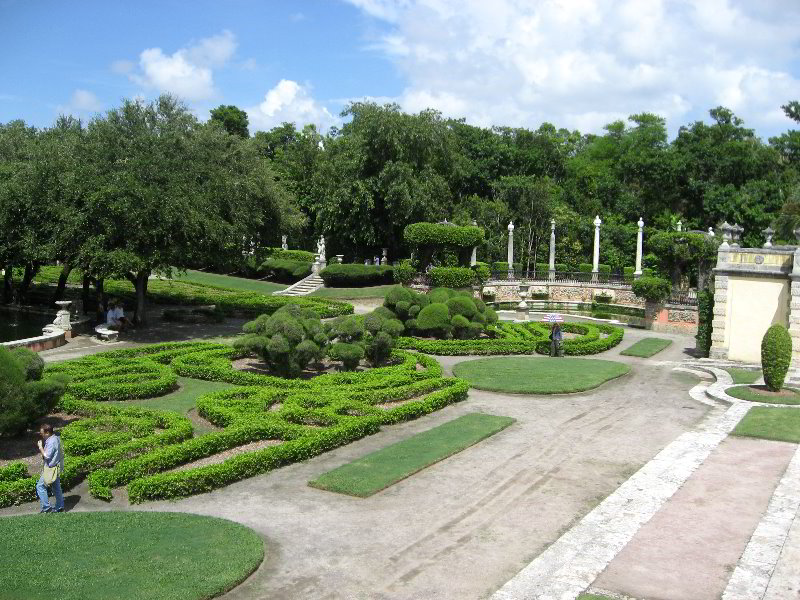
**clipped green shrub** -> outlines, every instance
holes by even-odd
[[[455,291],[451,289],[447,288],[435,288],[428,293],[428,297],[431,303],[446,303],[450,298],[455,296]]]
[[[24,432],[33,422],[49,413],[55,406],[65,390],[67,382],[66,377],[55,375],[42,379],[42,371],[35,357],[31,357],[29,352],[13,352],[0,345],[0,435],[11,436]]]
[[[417,275],[417,271],[411,263],[410,259],[405,259],[394,267],[393,278],[396,283],[403,285],[407,285],[411,283]]]
[[[43,359],[36,352],[24,347],[17,347],[10,350],[12,355],[17,361],[23,369],[26,381],[35,381],[41,379],[45,364]]]
[[[390,284],[394,282],[394,267],[385,265],[341,264],[335,264],[325,267],[319,274],[325,283],[326,287],[366,287]]]
[[[460,314],[457,314],[451,317],[451,326],[452,334],[455,339],[466,339],[468,336],[470,322],[467,318]]]
[[[494,308],[486,306],[485,314],[487,321],[487,323],[492,324],[498,322],[498,316]]]
[[[713,310],[714,304],[714,293],[708,290],[702,290],[697,293],[698,305],[698,328],[696,336],[696,353],[698,357],[708,357],[712,343],[711,337],[712,333]]]
[[[471,268],[461,267],[435,267],[430,270],[428,274],[432,285],[439,287],[443,287],[460,288],[472,285],[475,280],[475,273]]]
[[[491,271],[488,263],[478,262],[471,267],[474,272],[474,280],[476,284],[480,285],[484,283],[490,279],[491,275]]]
[[[598,264],[598,273],[602,275],[606,275],[607,276],[611,274],[612,270],[610,265],[604,264]]]
[[[591,273],[593,270],[593,264],[587,263],[580,263],[578,266],[578,272],[583,273]]]
[[[387,291],[384,298],[384,306],[393,309],[397,302],[406,302],[410,303],[414,298],[412,291],[401,286],[394,286]]]
[[[475,303],[471,297],[463,296],[455,296],[451,298],[446,302],[450,315],[463,315],[468,320],[472,318],[478,311]]]
[[[761,355],[762,371],[767,388],[771,391],[781,391],[791,362],[792,342],[788,330],[783,325],[773,324],[762,337],[761,348]]]
[[[315,254],[310,251],[292,249],[284,250],[278,247],[278,248],[264,248],[262,255],[268,258],[305,262],[309,263],[313,263],[315,259]]]
[[[356,343],[334,342],[328,350],[328,354],[331,359],[341,362],[344,370],[355,370],[365,355],[364,347]]]
[[[494,262],[492,265],[492,272],[502,274],[508,271],[508,262]],[[517,262],[513,262],[513,268],[514,272],[522,272],[522,264]]]
[[[269,258],[262,264],[261,269],[267,278],[278,282],[291,283],[301,280],[311,274],[311,262],[292,260],[277,258]]]
[[[458,226],[450,224],[443,224],[422,222],[407,225],[404,230],[404,240],[410,244],[420,246],[450,246],[464,248],[470,248],[480,245],[484,239],[484,232],[482,228],[474,226]]]
[[[644,275],[632,283],[632,290],[636,296],[644,299],[649,302],[661,303],[667,300],[671,294],[672,286],[670,281],[656,277],[646,277]]]
[[[416,320],[416,330],[420,331],[423,335],[428,335],[436,337],[445,337],[449,335],[451,326],[449,310],[447,305],[443,303],[434,302],[421,310]]]
[[[635,267],[623,267],[623,275],[626,280],[633,280],[635,271]]]
[[[241,353],[258,355],[276,373],[282,376],[291,377],[297,376],[309,363],[322,357],[327,340],[319,316],[313,311],[298,305],[288,304],[271,315],[264,315],[243,325],[244,337],[237,339],[234,344],[235,349]]]

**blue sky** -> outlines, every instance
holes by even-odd
[[[123,96],[151,98],[164,91],[179,94],[202,119],[218,104],[234,104],[249,111],[252,130],[269,128],[286,120],[326,127],[339,123],[339,113],[348,100],[368,98],[396,102],[412,113],[430,107],[474,124],[537,127],[543,121],[587,132],[601,132],[603,124],[642,111],[664,115],[673,134],[680,125],[706,117],[708,109],[721,104],[730,107],[764,138],[793,127],[778,107],[800,96],[800,2],[785,0],[505,0],[307,0],[83,1],[78,3],[20,0],[0,0],[0,123],[19,117],[38,126],[48,126],[61,111],[86,119],[118,104]]]

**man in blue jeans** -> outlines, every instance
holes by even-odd
[[[64,466],[64,455],[59,436],[54,435],[52,425],[45,424],[40,427],[40,434],[44,442],[38,440],[38,448],[43,458],[44,466],[49,467],[58,467],[57,478],[50,484],[56,503],[52,508],[49,503],[48,485],[44,482],[44,473],[38,480],[36,487],[41,506],[40,513],[55,512],[64,512],[64,502],[60,482],[60,476],[63,472]]]

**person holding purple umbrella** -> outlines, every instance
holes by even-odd
[[[563,357],[563,347],[562,349],[563,334],[559,322],[554,322],[552,326],[550,334],[551,346],[551,357]]]

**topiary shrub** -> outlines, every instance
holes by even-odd
[[[429,335],[435,337],[448,337],[450,332],[451,327],[449,310],[446,304],[442,303],[434,302],[421,310],[416,320],[416,329],[425,335]]]
[[[476,284],[481,285],[487,281],[488,281],[491,276],[491,271],[489,265],[486,263],[480,262],[476,262],[476,264],[471,267],[475,275],[474,278]]]
[[[783,325],[775,324],[770,327],[762,338],[761,347],[761,356],[762,370],[766,386],[771,391],[781,391],[790,365],[792,350],[792,341],[788,331]]]
[[[402,285],[407,285],[411,283],[417,274],[416,270],[408,259],[402,261],[394,267],[393,276],[395,282]]]
[[[384,306],[393,309],[398,302],[406,302],[411,303],[414,298],[412,291],[401,286],[395,286],[390,288],[385,295],[384,302]]]
[[[494,262],[492,265],[492,272],[502,275],[508,272],[508,262]],[[522,272],[522,264],[517,262],[513,262],[513,268],[514,272]]]
[[[12,352],[0,345],[0,435],[10,436],[22,433],[34,422],[47,414],[54,408],[65,389],[68,379],[62,375],[53,375],[41,380],[42,371],[39,367],[39,356],[31,357],[30,351],[20,352]]]
[[[394,267],[385,265],[341,264],[333,264],[321,270],[320,275],[327,287],[365,287],[391,284],[394,280]]]
[[[459,314],[457,314],[451,317],[451,329],[453,337],[457,339],[467,339],[470,322],[467,318]]]
[[[41,379],[45,364],[43,359],[35,352],[25,347],[17,347],[10,351],[12,355],[22,367],[27,381],[37,381]]]
[[[431,303],[446,303],[451,297],[455,296],[455,291],[451,289],[447,288],[437,288],[429,291],[428,297]]]
[[[281,248],[266,248],[264,253],[261,255],[270,258],[311,263],[315,260],[315,255],[313,252],[301,250],[284,250]]]
[[[446,304],[451,316],[456,315],[463,315],[468,321],[478,312],[474,301],[469,297],[462,295],[449,298]]]
[[[490,307],[486,307],[485,314],[484,312],[488,324],[493,324],[498,322],[498,316],[494,308]]]
[[[632,290],[636,296],[644,299],[650,302],[660,303],[666,301],[671,294],[672,286],[669,280],[656,277],[649,277],[643,276],[633,282],[632,286]]]
[[[303,279],[311,274],[311,262],[306,262],[293,260],[274,258],[269,258],[261,265],[261,270],[267,278],[280,282],[287,283],[292,283]]]
[[[365,355],[364,349],[360,344],[341,342],[336,342],[329,347],[328,352],[329,357],[334,360],[342,363],[342,369],[350,371],[355,370]]]
[[[300,306],[290,304],[278,309],[273,315],[263,315],[243,325],[243,330],[246,335],[233,343],[236,350],[249,354],[259,355],[270,368],[278,374],[289,377],[297,376],[311,361],[318,360],[322,357],[327,340],[321,321],[316,312]]]
[[[714,297],[713,292],[706,290],[698,291],[697,297],[698,301],[698,328],[696,336],[696,346],[695,350],[698,357],[708,357],[712,342],[711,336],[712,332]]]
[[[441,287],[461,288],[471,286],[475,280],[475,273],[471,268],[461,267],[434,267],[429,272],[430,281],[434,286]]]

